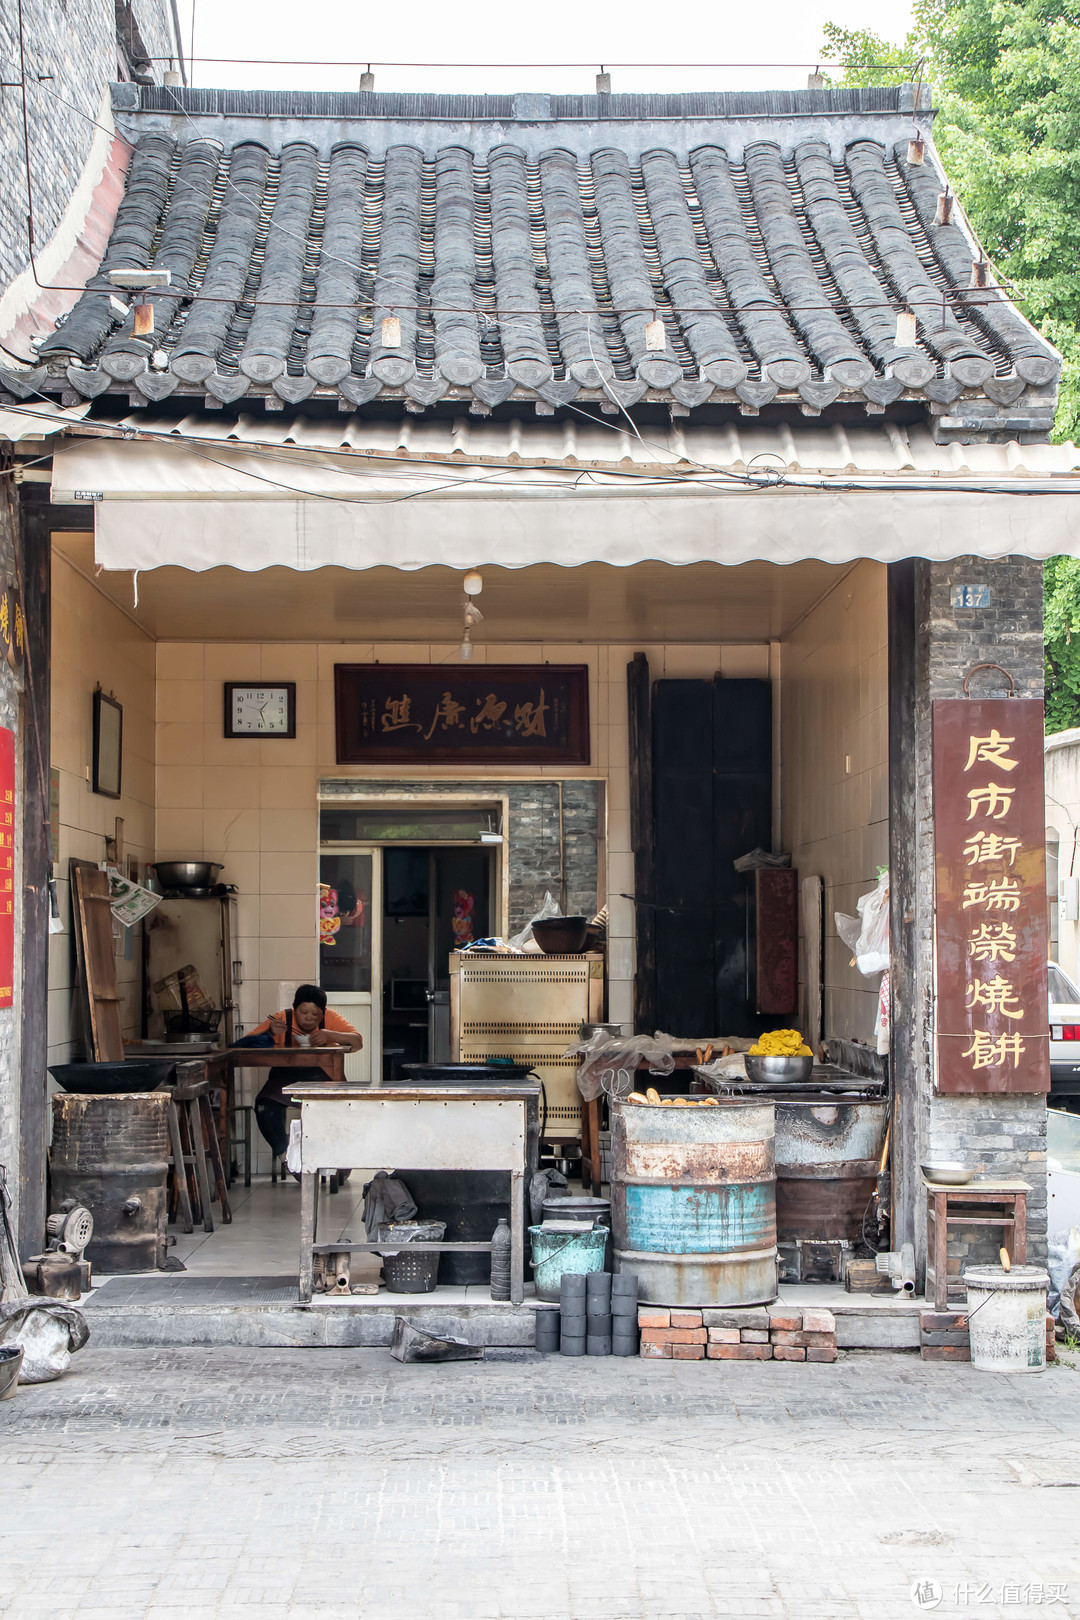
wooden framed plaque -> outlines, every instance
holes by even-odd
[[[340,764],[413,764],[584,765],[590,761],[587,665],[335,665],[335,692],[337,759]]]

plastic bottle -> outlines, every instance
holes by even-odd
[[[491,1263],[491,1286],[490,1291],[492,1300],[509,1301],[510,1297],[511,1259],[511,1235],[506,1218],[500,1218],[492,1240]]]

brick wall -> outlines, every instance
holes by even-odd
[[[1017,697],[1043,697],[1043,564],[1023,557],[996,560],[961,558],[945,563],[920,562],[916,573],[917,764],[920,784],[930,783],[932,759],[931,703],[936,699],[963,697],[963,679],[973,665],[984,662],[1000,663],[1014,679]],[[943,1159],[975,1159],[987,1176],[1026,1178],[1034,1189],[1029,1201],[1029,1257],[1045,1260],[1046,1206],[1045,1157],[1046,1109],[1042,1096],[938,1096],[933,1090],[932,1020],[927,999],[921,1060],[920,1137],[928,1156]],[[920,977],[924,996],[929,996],[933,967],[933,831],[930,793],[920,791],[917,865]],[[953,609],[949,604],[952,584],[988,584],[991,604],[986,610]],[[973,678],[969,695],[998,696],[1008,689],[1003,677],[990,670]],[[996,1255],[998,1240],[991,1236],[986,1245],[987,1255]]]
[[[132,0],[129,7],[118,8],[113,0],[23,0],[23,29],[36,245],[39,252],[56,229],[87,159],[105,87],[125,71],[118,58],[117,11],[132,12],[147,52],[164,57],[174,50],[170,0]],[[20,89],[0,89],[0,170],[6,183],[0,189],[0,290],[28,265],[26,170]],[[19,17],[14,0],[0,6],[0,78],[9,86],[20,81]],[[154,77],[160,80],[164,62],[153,66]]]
[[[602,828],[600,820],[600,784],[586,780],[515,780],[503,781],[487,778],[458,781],[409,782],[409,793],[481,793],[486,796],[506,796],[508,808],[509,930],[511,936],[522,928],[542,905],[547,890],[559,901],[560,856],[559,851],[560,785],[567,894],[565,913],[592,916],[597,909],[599,880],[598,862]],[[363,792],[401,792],[401,782],[350,779],[342,782],[322,781],[319,789],[325,798],[338,790],[348,797],[362,784]]]

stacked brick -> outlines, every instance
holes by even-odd
[[[925,1361],[970,1361],[970,1349],[967,1310],[949,1311],[924,1310],[919,1313],[921,1359]]]
[[[838,1358],[834,1313],[824,1309],[795,1309],[778,1305],[767,1307],[680,1309],[645,1305],[639,1308],[640,1357],[646,1359],[815,1362],[833,1362]]]

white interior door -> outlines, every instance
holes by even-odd
[[[354,845],[320,852],[320,982],[327,994],[328,1005],[348,1020],[362,1035],[364,1044],[361,1052],[345,1056],[346,1079],[351,1083],[380,1084],[382,1073],[382,850],[375,845]]]

